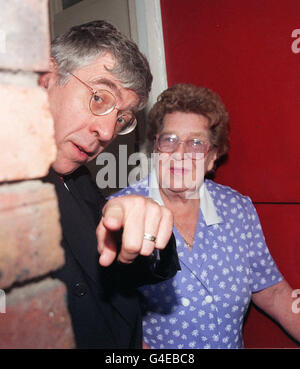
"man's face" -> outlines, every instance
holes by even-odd
[[[91,96],[90,90],[72,76],[64,86],[58,86],[58,76],[56,71],[49,72],[47,76],[47,82],[46,86],[48,90],[50,108],[54,121],[57,150],[57,156],[55,161],[52,166],[55,171],[60,174],[69,174],[82,165],[94,159],[115,137],[114,131],[118,114],[123,111],[134,111],[140,101],[137,95],[134,91],[122,87],[120,81],[106,70],[113,68],[115,62],[111,54],[108,53],[97,58],[89,65],[77,70],[72,73],[89,85],[95,90],[104,89],[109,91],[115,96],[116,102],[116,107],[113,111],[106,115],[98,116],[93,115],[89,108],[89,103]]]

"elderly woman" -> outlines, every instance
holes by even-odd
[[[232,189],[203,178],[216,168],[216,163],[228,150],[228,116],[224,106],[219,97],[209,89],[188,84],[179,84],[171,87],[162,93],[149,114],[149,135],[155,139],[155,164],[150,176],[128,188],[121,191],[117,195],[132,193],[150,197],[171,210],[174,216],[174,230],[181,269],[173,279],[151,286],[146,286],[141,289],[145,311],[143,326],[145,343],[153,348],[243,348],[242,326],[244,318],[251,300],[275,319],[296,339],[300,340],[300,316],[292,312],[292,290],[278,270],[267,248],[258,217],[251,200]],[[155,242],[155,233],[152,238]]]

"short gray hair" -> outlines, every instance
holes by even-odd
[[[117,77],[121,82],[123,87],[130,89],[136,92],[140,99],[138,109],[141,110],[147,104],[152,82],[152,76],[148,62],[144,55],[140,52],[136,44],[117,30],[114,26],[104,20],[99,20],[72,27],[66,32],[56,37],[53,41],[51,47],[51,54],[58,66],[59,82],[62,86],[68,79],[71,72],[87,65],[100,55],[108,52],[114,57],[116,64],[114,68],[108,71]]]

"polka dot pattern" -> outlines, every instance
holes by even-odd
[[[243,321],[251,299],[251,294],[275,284],[283,279],[275,264],[266,245],[258,217],[251,200],[228,187],[217,184],[207,179],[205,185],[212,199],[218,214],[224,221],[207,226],[200,208],[192,253],[188,248],[180,234],[174,226],[173,230],[176,240],[181,269],[172,279],[155,285],[147,285],[140,289],[143,295],[143,306],[145,313],[143,324],[144,340],[151,348],[162,349],[176,348],[180,349],[203,348],[243,348],[242,330]],[[148,197],[148,177],[132,186],[119,192],[117,196],[127,194],[139,194]]]

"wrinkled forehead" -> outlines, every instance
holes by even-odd
[[[180,134],[198,136],[205,136],[209,135],[209,128],[208,119],[203,115],[192,112],[178,111],[173,111],[175,112],[166,113],[163,119],[162,124],[160,128],[160,133],[174,133],[180,136]]]
[[[105,54],[95,59],[89,64],[73,72],[86,83],[95,91],[102,89],[107,90],[113,94],[116,98],[118,105],[127,105],[127,109],[137,111],[140,103],[140,98],[134,90],[127,87],[114,72],[115,61],[111,54]]]

